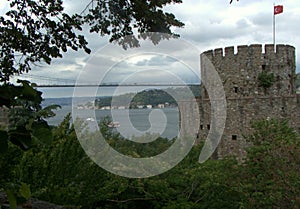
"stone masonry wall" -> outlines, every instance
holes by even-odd
[[[295,94],[295,50],[294,46],[284,45],[276,45],[276,52],[274,52],[274,45],[265,45],[263,54],[262,49],[262,45],[251,45],[249,46],[238,46],[236,54],[234,51],[234,47],[226,47],[225,50],[221,49],[210,50],[200,55],[202,60],[204,55],[211,61],[223,82],[223,84],[227,97],[240,97],[258,95],[265,95],[265,93],[272,95],[282,95],[286,96]],[[274,85],[265,92],[262,87],[259,87],[258,76],[263,71],[273,73],[276,80],[275,81]],[[202,65],[201,70],[201,75],[202,79],[205,78],[206,70]],[[203,87],[202,91],[202,95],[208,97]]]
[[[227,116],[225,129],[220,143],[216,152],[217,157],[221,158],[227,155],[234,155],[241,159],[244,155],[246,147],[250,145],[246,140],[245,136],[251,133],[251,122],[256,120],[276,118],[289,120],[291,126],[299,130],[300,124],[300,95],[295,95],[295,48],[288,45],[277,45],[275,53],[273,45],[265,45],[264,52],[262,50],[262,45],[252,45],[248,46],[238,46],[236,54],[233,47],[227,47],[225,50],[221,49],[210,50],[201,54],[201,61],[204,56],[208,58],[218,73],[223,83],[226,96],[227,106]],[[210,100],[204,86],[201,86],[202,97],[199,101],[200,125],[198,134],[200,139],[205,139],[210,129],[212,128],[210,114],[211,116]],[[275,81],[271,87],[266,89],[259,86],[258,76],[263,71],[274,74]],[[206,80],[206,75],[209,67],[201,64],[201,78]]]
[[[269,119],[273,118],[284,119],[288,119],[291,126],[299,130],[300,124],[300,113],[299,109],[300,105],[300,95],[293,97],[249,97],[241,99],[239,98],[231,98],[227,99],[227,116],[226,123],[221,142],[218,147],[217,154],[219,158],[232,154],[242,158],[244,154],[244,148],[250,145],[246,140],[245,137],[251,133],[251,122],[261,119]],[[207,113],[200,117],[200,128],[199,133],[201,138],[206,138],[211,125],[210,119],[210,115]],[[210,109],[210,100],[202,100],[200,107],[200,109]]]
[[[188,137],[199,138],[198,133],[200,121],[198,116],[195,115],[196,112],[199,112],[199,99],[195,100],[183,100],[178,102],[179,114],[180,134],[180,136]]]

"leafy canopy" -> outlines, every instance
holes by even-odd
[[[8,150],[10,142],[24,150],[43,144],[49,144],[53,138],[51,130],[44,118],[54,115],[52,111],[56,106],[42,108],[41,104],[42,100],[41,92],[37,90],[27,81],[18,81],[18,85],[10,84],[10,78],[14,75],[18,75],[30,71],[34,65],[42,63],[51,64],[52,58],[62,58],[64,53],[69,49],[76,50],[82,49],[88,53],[92,51],[87,47],[87,42],[82,34],[83,26],[87,24],[90,28],[89,32],[95,32],[102,36],[106,35],[110,36],[110,42],[114,41],[126,48],[139,46],[138,38],[149,38],[144,35],[132,36],[136,30],[139,35],[146,32],[159,32],[174,35],[171,31],[171,26],[182,27],[183,23],[177,20],[174,15],[163,11],[164,5],[172,3],[181,3],[181,0],[91,0],[81,14],[69,14],[64,11],[63,0],[7,0],[10,5],[10,10],[4,15],[0,17],[0,108],[7,107],[9,116],[9,121],[6,128],[0,128],[0,154],[5,154]],[[10,208],[16,208],[16,195],[8,188],[5,192],[9,198]],[[21,195],[26,198],[30,196],[28,187],[22,185]],[[157,44],[163,36],[155,39],[150,37],[153,43]]]
[[[138,42],[138,38],[150,38],[154,44],[159,43],[160,39],[151,39],[151,36],[143,35],[134,36],[134,30],[139,34],[147,32],[160,32],[172,35],[171,26],[182,27],[184,24],[177,20],[174,15],[163,11],[164,6],[171,3],[181,3],[181,0],[160,0],[156,1],[140,0],[92,0],[80,14],[69,14],[64,11],[63,4],[63,0],[7,0],[10,4],[10,10],[4,15],[0,17],[0,85],[0,108],[6,106],[9,110],[10,117],[8,127],[0,132],[1,139],[0,143],[3,150],[7,150],[7,142],[10,141],[25,150],[30,148],[35,138],[47,143],[50,139],[51,134],[47,122],[43,119],[54,114],[51,109],[57,108],[56,106],[45,108],[41,107],[42,98],[41,93],[35,89],[33,85],[26,81],[20,81],[17,86],[10,83],[11,76],[18,75],[31,70],[33,65],[44,63],[50,64],[53,58],[61,58],[68,49],[76,50],[83,49],[85,52],[90,53],[87,42],[82,34],[83,26],[89,25],[90,30],[88,31],[98,33],[102,36],[106,35],[110,36],[110,41],[116,41],[125,48],[139,46]],[[129,39],[127,35],[133,35]]]
[[[63,0],[8,0],[11,9],[4,15],[0,17],[0,82],[7,82],[12,75],[27,72],[31,69],[33,64],[43,62],[50,64],[53,58],[62,57],[62,53],[69,49],[76,50],[81,49],[90,54],[90,50],[84,37],[81,33],[83,25],[89,25],[90,31],[98,33],[102,36],[106,35],[110,36],[110,41],[117,41],[125,48],[138,46],[138,40],[135,36],[127,37],[129,35],[133,35],[135,30],[139,34],[147,32],[158,32],[176,35],[171,30],[171,26],[182,27],[183,23],[176,19],[174,15],[163,11],[164,6],[171,3],[181,3],[181,0],[157,0],[153,1],[145,0],[92,0],[86,7],[82,13],[70,15],[64,11],[63,4]],[[155,44],[160,40],[152,40]]]

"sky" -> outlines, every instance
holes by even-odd
[[[94,75],[98,74],[106,76],[95,77],[98,83],[100,78],[104,82],[155,82],[160,83],[167,82],[173,79],[181,78],[185,83],[195,83],[199,82],[199,57],[200,53],[210,49],[232,46],[256,44],[271,44],[273,41],[272,31],[273,33],[273,3],[284,6],[283,13],[276,15],[276,44],[288,44],[296,47],[296,65],[300,66],[300,44],[300,4],[299,0],[278,0],[274,2],[273,0],[233,0],[231,5],[228,0],[183,0],[183,3],[169,5],[165,7],[165,11],[171,12],[186,25],[182,28],[174,28],[174,31],[181,36],[180,40],[171,43],[164,46],[159,46],[155,53],[147,53],[153,49],[148,46],[136,51],[132,51],[128,54],[120,47],[108,43],[108,37],[102,37],[96,34],[90,34],[85,31],[85,35],[93,52],[89,55],[82,52],[76,52],[70,51],[64,55],[62,59],[55,59],[51,66],[43,65],[32,70],[31,74],[35,75],[65,79],[75,80],[84,77],[88,77],[92,79]],[[64,0],[65,9],[68,13],[79,12],[84,8],[84,1],[80,0]],[[6,1],[0,0],[0,12],[3,14],[7,9]],[[89,66],[99,66],[91,71]],[[300,72],[300,67],[297,67],[297,72]],[[105,63],[105,59],[110,60]],[[160,66],[162,70],[157,70]],[[96,60],[97,57],[102,61]],[[87,72],[90,76],[85,75]],[[186,63],[190,64],[188,67]]]

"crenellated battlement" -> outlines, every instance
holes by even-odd
[[[251,45],[241,45],[236,47],[232,46],[227,47],[223,48],[217,48],[213,50],[209,50],[202,53],[202,55],[204,55],[211,59],[212,58],[224,58],[228,57],[232,58],[233,56],[237,56],[241,55],[243,56],[247,55],[266,56],[270,56],[281,57],[286,54],[293,55],[295,51],[295,47],[288,45],[280,44],[276,45],[276,50],[274,50],[274,45],[272,44],[267,44],[263,45],[259,44],[253,44]]]
[[[295,95],[294,82],[294,78],[296,70],[295,65],[295,47],[288,45],[276,45],[276,51],[274,51],[274,44],[268,44],[264,45],[258,44],[253,44],[251,45],[243,45],[235,47],[232,46],[223,48],[215,48],[217,49],[207,51],[201,54],[201,78],[205,80],[206,73],[209,69],[202,62],[204,56],[209,59],[223,82],[224,89],[227,97],[234,97],[261,96],[266,94],[276,96],[280,96]],[[262,73],[271,74],[275,77],[272,79],[273,85],[267,89],[262,87],[261,82],[259,78]],[[206,95],[204,89],[202,89],[202,95]]]
[[[201,54],[201,81],[209,81],[213,78],[209,72],[213,70],[217,71],[218,75],[222,82],[222,86],[215,85],[214,88],[223,88],[226,96],[227,106],[227,114],[226,123],[222,139],[215,153],[218,158],[233,154],[242,159],[245,153],[245,148],[250,145],[244,137],[252,132],[251,123],[256,120],[274,118],[289,120],[291,126],[300,132],[300,123],[299,119],[300,115],[300,95],[296,95],[295,86],[296,65],[295,50],[294,46],[280,44],[276,45],[275,50],[273,44],[267,44],[265,45],[257,44],[251,45],[243,45],[235,47],[231,46],[207,51]],[[211,105],[212,99],[206,90],[205,85],[201,85],[201,97],[199,101],[200,122],[199,133],[198,135],[200,139],[204,139],[212,128],[211,113]]]

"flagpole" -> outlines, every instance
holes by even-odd
[[[273,40],[274,50],[274,52],[276,47],[275,46],[275,14],[274,9],[275,7],[275,3],[273,3]]]
[[[276,51],[275,43],[276,39],[276,24],[275,22],[276,18],[275,16],[282,13],[283,11],[283,5],[279,5],[275,6],[275,2],[274,1],[273,8],[273,39],[274,51]]]

